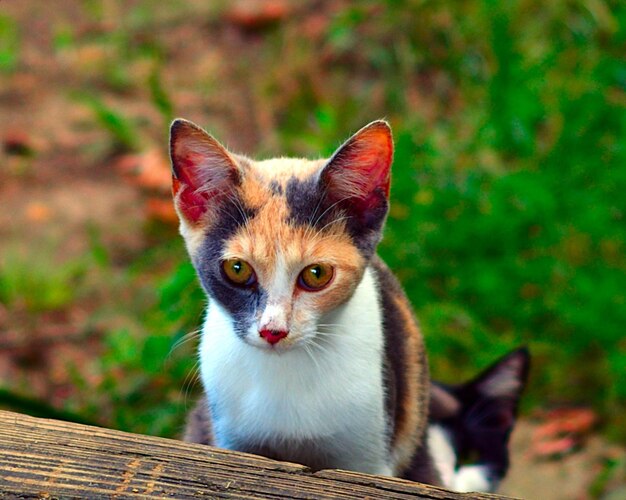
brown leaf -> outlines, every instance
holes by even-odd
[[[31,222],[36,222],[36,223],[48,221],[52,215],[52,210],[46,205],[42,203],[36,202],[32,202],[27,205],[26,210],[26,218]]]
[[[532,438],[531,452],[535,457],[545,458],[562,455],[571,452],[581,445],[585,437],[592,429],[597,420],[597,415],[589,408],[571,408],[569,409],[559,409],[546,412],[543,416],[544,422],[535,429]]]
[[[172,201],[151,197],[146,202],[146,212],[148,217],[154,220],[157,220],[168,224],[177,222],[178,218]]]
[[[565,437],[563,438],[550,440],[533,443],[531,450],[533,456],[537,458],[550,458],[567,454],[573,451],[576,447],[576,440],[570,437]]]
[[[134,184],[143,189],[166,193],[170,193],[171,189],[171,171],[169,162],[159,149],[155,149],[139,154],[130,154],[119,157],[116,166],[120,172]]]
[[[227,20],[233,24],[244,30],[251,31],[258,31],[278,22],[286,18],[290,11],[288,2],[283,0],[257,1],[251,0],[235,2],[225,14]]]
[[[19,130],[10,130],[5,135],[2,141],[2,146],[6,154],[20,156],[29,156],[34,153],[30,137],[25,131]]]

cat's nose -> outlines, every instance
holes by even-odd
[[[259,333],[261,337],[265,339],[269,344],[274,345],[275,344],[288,335],[288,331],[267,329],[262,329]]]

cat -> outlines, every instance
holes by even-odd
[[[528,378],[530,356],[527,348],[519,348],[502,357],[473,379],[463,384],[449,385],[433,382],[431,386],[428,439],[430,451],[444,486],[456,491],[465,492],[473,491],[494,492],[509,468],[509,437],[514,426],[520,397]]]
[[[506,355],[468,382],[452,385],[431,381],[431,389],[428,434],[428,450],[444,487],[459,492],[495,492],[509,469],[509,439],[515,423],[520,396],[526,386],[529,370],[530,356],[527,348],[520,348]],[[210,416],[204,399],[190,412],[183,440],[196,443],[212,444]]]
[[[429,455],[426,437],[430,387],[427,361],[422,336],[402,287],[376,253],[388,210],[393,144],[391,129],[385,120],[374,121],[354,134],[328,159],[312,160],[285,158],[257,161],[230,152],[200,127],[179,118],[171,125],[170,138],[174,202],[186,248],[209,300],[199,346],[200,372],[206,400],[189,418],[188,441],[211,435],[211,445],[304,464],[315,470],[334,468],[399,477],[437,485],[441,481]],[[205,433],[193,429],[193,424],[205,425]]]

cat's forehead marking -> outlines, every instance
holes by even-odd
[[[290,211],[283,197],[268,196],[266,202],[246,224],[241,226],[225,243],[224,249],[225,255],[242,257],[252,260],[257,267],[263,268],[268,275],[272,275],[278,256],[282,255],[288,265],[300,265],[306,260],[324,257],[325,261],[339,258],[339,254],[342,250],[346,257],[356,262],[362,259],[341,222],[320,232],[308,225],[295,225],[291,223]]]
[[[273,217],[286,217],[288,207],[285,203],[283,196],[288,189],[289,183],[293,181],[316,180],[321,167],[325,164],[325,160],[318,160],[314,161],[290,158],[280,158],[255,162],[246,158],[240,165],[244,171],[242,184],[238,190],[240,197],[246,206],[256,209],[261,209],[271,204],[273,209],[278,210]],[[278,198],[282,203],[274,201],[270,203],[272,198]]]
[[[364,258],[355,246],[341,222],[320,232],[309,226],[291,224],[288,209],[284,197],[270,196],[266,203],[246,225],[241,227],[224,243],[223,258],[236,257],[242,258],[250,262],[257,272],[262,286],[267,286],[274,281],[278,268],[286,270],[289,275],[290,286],[295,285],[295,278],[305,266],[317,262],[325,262],[343,270],[344,286],[330,288],[328,292],[315,297],[319,302],[318,306],[322,311],[333,307],[354,289],[360,278],[360,271],[364,264]],[[276,290],[267,290],[271,294]]]
[[[269,181],[274,181],[283,187],[290,178],[306,179],[316,174],[327,161],[323,159],[316,160],[312,160],[297,158],[275,158],[251,163],[250,168],[256,171]]]

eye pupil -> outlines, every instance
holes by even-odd
[[[232,284],[239,286],[252,286],[256,281],[256,276],[252,267],[246,262],[240,259],[228,259],[222,262],[222,272],[226,279]]]
[[[298,285],[303,289],[307,291],[316,291],[321,290],[329,284],[333,276],[333,267],[327,264],[312,264],[304,269],[301,273],[298,279]]]

